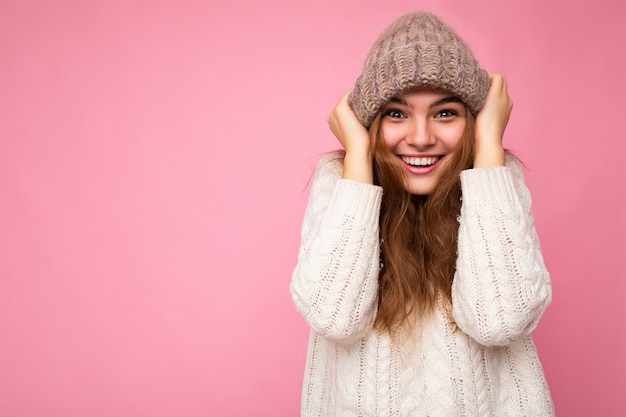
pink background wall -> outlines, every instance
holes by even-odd
[[[507,74],[515,107],[505,143],[526,161],[539,234],[553,279],[554,299],[535,336],[560,416],[622,416],[626,414],[626,226],[624,185],[626,61],[624,50],[626,6],[621,0],[499,2],[494,0],[387,2],[372,0],[297,2],[285,0],[154,1],[0,0],[0,417],[63,416],[297,416],[308,330],[294,308],[287,290],[298,247],[300,223],[308,193],[305,187],[318,155],[337,146],[326,126],[326,116],[345,89],[350,88],[375,37],[395,16],[421,8],[433,10],[451,23],[473,47],[484,67]]]

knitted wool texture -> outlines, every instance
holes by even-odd
[[[412,334],[403,344],[392,340],[387,333],[374,330],[373,325],[376,316],[380,259],[379,216],[383,192],[381,187],[341,178],[344,163],[337,154],[329,154],[320,161],[312,184],[310,199],[302,225],[302,240],[290,290],[297,308],[311,328],[307,361],[302,393],[302,417],[440,417],[444,416],[489,417],[552,417],[554,412],[550,394],[531,334],[551,299],[550,277],[544,263],[532,216],[530,194],[525,184],[521,164],[507,156],[507,166],[462,171],[463,205],[459,219],[458,258],[452,290],[452,319],[440,301],[432,315],[421,319],[411,328]]]
[[[427,86],[452,93],[463,101],[474,115],[483,107],[490,82],[488,73],[480,67],[467,44],[445,23],[433,14],[426,12],[416,12],[397,19],[381,34],[374,44],[366,59],[363,70],[349,98],[349,103],[361,123],[368,128],[383,105],[393,97],[420,86]]]

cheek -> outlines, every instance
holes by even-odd
[[[403,136],[400,126],[388,125],[381,125],[381,132],[383,136],[384,142],[388,149],[394,149],[398,144],[401,140]]]
[[[463,136],[465,128],[465,123],[456,125],[450,126],[442,130],[439,135],[440,140],[449,148],[452,149],[456,148]]]

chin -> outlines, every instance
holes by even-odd
[[[406,186],[406,191],[413,195],[417,195],[424,196],[429,195],[433,192],[435,188],[435,184],[409,184],[407,188]]]
[[[436,188],[439,176],[439,172],[432,172],[428,174],[422,175],[409,174],[405,179],[405,190],[411,194],[421,196],[426,196],[432,194]]]

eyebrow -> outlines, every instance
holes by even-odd
[[[464,104],[461,99],[455,96],[446,96],[430,105],[429,108],[432,108],[449,103],[459,103]],[[389,101],[389,103],[395,103],[409,107],[413,107],[408,103],[401,97],[392,97]]]
[[[457,103],[464,104],[462,100],[459,98],[455,96],[449,96],[441,99],[436,102],[431,104],[429,107],[431,108],[435,107],[449,103]]]

